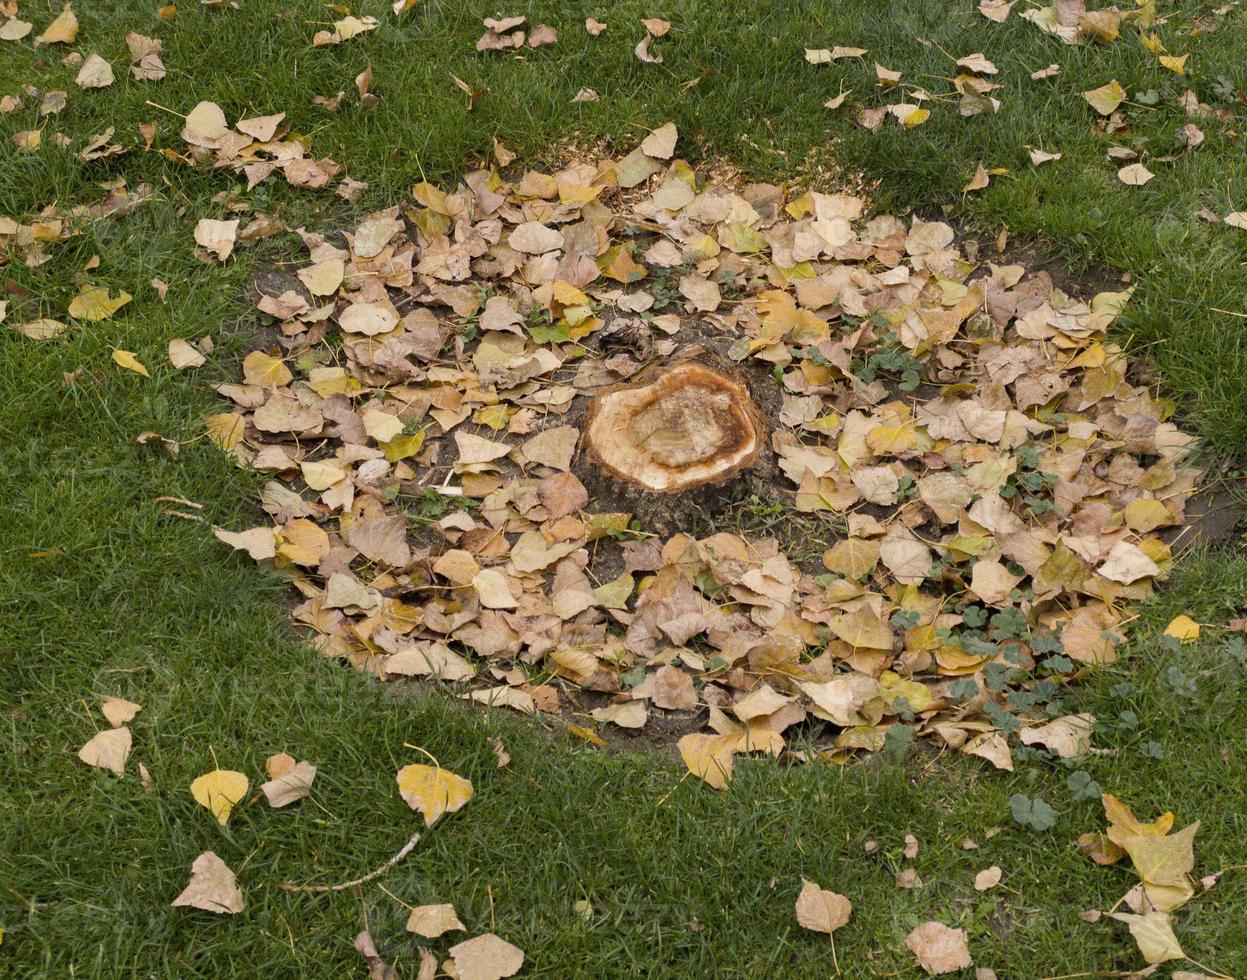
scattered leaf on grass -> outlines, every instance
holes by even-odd
[[[77,38],[79,27],[77,19],[71,8],[71,4],[67,3],[61,12],[36,39],[36,46],[55,44],[73,44]]]
[[[913,929],[906,937],[906,944],[924,970],[930,975],[939,975],[966,969],[972,965],[966,932],[962,929],[954,929],[936,921],[929,921]]]
[[[198,777],[190,783],[190,791],[196,802],[208,809],[223,827],[227,824],[233,808],[245,798],[250,784],[247,776],[241,772],[217,769]]]
[[[989,890],[1000,883],[1002,876],[1002,869],[998,866],[994,865],[977,873],[974,880],[974,886],[976,890],[981,892]]]
[[[1138,914],[1109,912],[1108,917],[1126,923],[1146,962],[1150,964],[1157,964],[1176,959],[1184,959],[1186,956],[1173,932],[1171,916],[1164,912],[1152,911],[1145,914]]]
[[[237,914],[244,909],[244,899],[233,872],[220,857],[210,850],[199,855],[192,864],[190,881],[185,888],[170,904],[175,907],[189,907],[220,914]]]
[[[109,291],[106,287],[95,285],[84,285],[70,303],[68,309],[69,314],[72,318],[94,322],[110,318],[122,307],[129,303],[133,298],[129,293],[119,290],[116,297],[111,296]]]
[[[441,768],[422,764],[411,764],[400,769],[396,776],[400,795],[409,806],[423,815],[427,826],[432,826],[443,814],[457,812],[473,797],[473,787],[470,781]]]
[[[1119,82],[1115,79],[1110,82],[1098,88],[1086,91],[1082,94],[1085,100],[1102,115],[1108,116],[1114,112],[1126,98],[1126,92]]]
[[[175,338],[168,343],[168,357],[173,367],[179,370],[199,367],[203,365],[206,360],[203,354],[187,340],[180,338]]]
[[[126,724],[134,718],[141,710],[141,706],[129,700],[105,695],[100,698],[101,711],[110,724],[115,728]]]
[[[523,965],[525,955],[521,949],[491,933],[487,933],[460,943],[450,948],[449,955],[454,965],[459,980],[501,980],[517,973]]]
[[[84,61],[76,77],[75,82],[80,88],[89,89],[96,89],[110,86],[116,81],[111,64],[96,53],[92,53]]]
[[[677,744],[682,758],[690,772],[715,789],[722,790],[727,786],[732,776],[734,752],[739,737],[735,735],[712,735],[704,733],[693,733],[683,736]]]
[[[13,324],[10,328],[15,332],[31,340],[44,341],[55,338],[68,329],[68,325],[61,321],[48,318],[42,318],[20,324]]]
[[[406,924],[406,930],[430,939],[439,937],[448,931],[466,931],[457,915],[453,904],[435,904],[416,907],[412,909]]]
[[[1125,166],[1118,170],[1117,175],[1120,181],[1130,186],[1141,186],[1152,180],[1155,175],[1140,163],[1136,163]]]
[[[205,218],[198,221],[194,230],[195,241],[206,250],[215,254],[223,263],[232,252],[236,243],[239,225],[238,219],[220,220]]]
[[[137,359],[136,355],[132,352],[121,349],[114,349],[111,355],[113,360],[119,367],[139,374],[145,377],[151,377],[146,367]]]
[[[264,794],[270,807],[279,808],[286,806],[309,795],[317,773],[316,767],[304,761],[295,763],[289,768],[262,784],[260,788]]]
[[[1178,639],[1182,643],[1192,643],[1200,638],[1200,625],[1187,615],[1178,615],[1165,628],[1164,635]]]
[[[809,930],[831,934],[849,921],[852,911],[852,905],[846,897],[833,891],[824,889],[815,883],[802,878],[802,888],[795,902],[795,910],[798,923],[803,927]]]
[[[90,766],[108,769],[118,775],[122,775],[132,744],[132,737],[129,728],[122,725],[98,733],[79,750],[78,757],[85,763]]]

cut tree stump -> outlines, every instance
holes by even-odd
[[[587,407],[583,441],[590,458],[616,478],[652,493],[675,494],[697,487],[723,483],[750,467],[767,437],[765,426],[745,384],[725,371],[694,359],[656,368],[647,379],[613,388],[596,396]]]

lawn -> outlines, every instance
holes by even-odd
[[[1112,907],[1136,879],[1126,868],[1093,865],[1074,841],[1104,823],[1099,802],[1069,783],[1076,768],[1150,818],[1173,809],[1179,826],[1198,819],[1196,875],[1234,868],[1176,915],[1176,932],[1190,958],[1227,975],[1247,971],[1247,693],[1244,646],[1226,624],[1242,614],[1247,568],[1238,533],[1186,553],[1157,598],[1142,608],[1121,661],[1092,672],[1062,699],[1067,710],[1095,713],[1100,753],[1069,766],[1031,755],[1011,775],[924,747],[842,768],[743,760],[725,794],[689,778],[670,751],[609,752],[528,719],[466,708],[439,694],[396,693],[325,659],[290,627],[288,587],[213,539],[203,524],[168,516],[162,495],[199,502],[208,521],[236,529],[254,524],[260,477],[234,466],[203,437],[202,415],[220,409],[209,383],[232,380],[260,325],[248,289],[256,274],[296,253],[289,233],[242,248],[225,266],[195,260],[191,228],[242,200],[296,228],[329,229],[400,200],[418,180],[450,181],[500,139],[526,163],[554,158],[568,142],[629,148],[657,124],[674,119],[690,160],[729,159],[757,179],[866,183],[880,212],[947,215],[989,250],[1003,229],[1079,277],[1137,287],[1119,331],[1232,490],[1247,448],[1247,232],[1197,216],[1247,210],[1247,12],[1218,2],[1157,5],[1172,20],[1153,29],[1172,54],[1191,54],[1184,77],[1162,68],[1130,28],[1114,44],[1065,45],[1017,16],[992,24],[968,2],[538,3],[502,10],[558,27],[559,43],[515,57],[472,50],[492,5],[425,1],[400,18],[371,0],[350,11],[379,18],[379,28],[339,45],[313,49],[310,37],[345,12],[338,5],[242,0],[238,10],[185,2],[165,21],[150,3],[80,4],[78,50],[110,59],[118,82],[95,92],[78,89],[63,46],[32,45],[61,4],[22,2],[31,37],[0,44],[0,96],[21,94],[25,106],[0,116],[0,218],[28,219],[47,205],[93,204],[118,177],[152,197],[123,218],[94,221],[32,269],[16,251],[1,269],[11,323],[64,315],[82,277],[135,296],[119,315],[38,344],[0,327],[0,472],[6,500],[0,527],[0,696],[6,745],[0,764],[0,968],[16,977],[363,976],[353,939],[364,927],[408,976],[417,962],[403,906],[453,901],[471,935],[491,930],[525,950],[527,976],[832,976],[920,976],[903,938],[918,923],[935,918],[967,929],[977,965],[1027,979],[1143,967],[1125,926],[1077,914]],[[172,160],[184,114],[202,99],[218,102],[229,117],[278,112],[369,189],[357,203],[271,181],[247,195],[242,178]],[[933,92],[947,92],[956,58],[979,50],[1000,66],[999,112],[964,117],[945,99],[918,128],[856,126],[853,105],[895,101],[875,91],[874,60]],[[472,804],[430,830],[408,858],[373,885],[329,895],[288,893],[277,883],[347,881],[384,863],[417,827],[394,787],[394,771],[420,759],[416,745],[476,784]],[[319,766],[314,798],[282,811],[245,806],[221,829],[190,798],[189,781],[217,765],[259,775],[269,754],[284,750]],[[238,872],[248,907],[229,919],[169,906],[196,855],[211,848]],[[124,780],[84,766],[74,753],[103,724],[95,705],[102,693],[138,701],[133,759]],[[834,940],[798,928],[792,910],[803,876],[850,897],[855,915]],[[1081,93],[1117,78],[1129,94],[1127,132],[1103,133]],[[127,30],[162,38],[168,77],[155,83],[128,77]],[[170,338],[207,335],[218,348],[199,372],[175,372],[163,353]],[[1060,816],[1047,832],[1016,824],[1008,800],[1017,793],[1049,802]],[[670,19],[661,66],[636,59],[642,16]],[[1109,146],[1134,148],[1156,176],[1143,187],[1121,183]],[[1188,88],[1217,115],[1195,120],[1207,138],[1193,150],[1179,140]],[[111,125],[128,153],[84,164],[76,149]],[[896,887],[906,833],[919,839],[920,890]],[[1162,643],[1161,630],[1181,612],[1206,625],[1195,644]],[[801,51],[840,45],[869,48],[867,58],[810,66]],[[43,117],[27,86],[70,93],[64,111]],[[352,79],[370,64],[380,104],[362,109]],[[976,893],[973,874],[994,863],[1005,870],[1000,888]],[[110,354],[133,350],[152,376],[117,370]],[[982,191],[962,193],[979,163],[1002,172]],[[14,133],[42,129],[40,149],[16,151]],[[147,431],[179,442],[178,455],[136,438]],[[1027,147],[1062,153],[1061,160],[1033,168]],[[501,738],[513,760],[499,769],[489,739]],[[589,14],[610,25],[595,39],[580,26]],[[472,109],[453,77],[486,93]],[[1034,82],[1029,73],[1057,61],[1060,75]],[[843,87],[853,93],[838,111],[823,108]],[[335,113],[312,103],[347,91]],[[134,775],[135,760],[151,770],[150,791]],[[152,152],[135,127],[157,124]],[[572,104],[583,86],[601,99]]]

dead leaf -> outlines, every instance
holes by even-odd
[[[217,769],[196,778],[190,785],[190,792],[197,803],[208,809],[223,827],[227,824],[233,808],[245,798],[250,784],[247,775],[237,771]]]
[[[427,826],[431,826],[444,814],[459,811],[473,796],[473,787],[470,781],[441,768],[420,764],[411,764],[399,769],[397,779],[400,795],[409,806],[423,815]]]
[[[1002,869],[998,866],[994,865],[977,873],[974,880],[974,887],[976,891],[982,892],[987,891],[999,884],[1002,877]]]
[[[406,930],[430,939],[439,937],[448,931],[467,931],[459,919],[452,904],[419,905],[412,909],[406,924]]]
[[[140,705],[129,700],[105,695],[100,698],[101,711],[110,724],[115,728],[127,724],[142,710]]]
[[[1176,959],[1185,959],[1186,956],[1173,932],[1171,916],[1164,912],[1154,911],[1141,915],[1111,912],[1107,913],[1109,917],[1127,924],[1146,962],[1150,964],[1156,964]]]
[[[953,972],[970,967],[972,963],[965,931],[949,927],[937,921],[929,921],[913,929],[906,937],[906,945],[915,956],[920,966],[930,975],[939,975]]]
[[[130,730],[122,725],[98,733],[79,750],[78,757],[85,763],[90,766],[108,769],[118,775],[123,775],[126,760],[131,750],[132,738]]]
[[[270,807],[281,808],[309,795],[318,768],[306,762],[297,762],[289,769],[279,774],[269,773],[273,778],[261,785],[260,789],[264,794]]]
[[[701,779],[714,789],[723,790],[731,780],[734,750],[739,738],[735,734],[723,735],[712,735],[701,733],[694,733],[683,736],[677,744],[682,758],[691,774]]]
[[[845,896],[822,888],[816,884],[803,878],[801,891],[796,901],[795,910],[798,923],[803,927],[809,930],[831,934],[848,922],[852,912],[852,905]]]
[[[75,79],[76,84],[81,88],[88,89],[96,89],[110,86],[116,81],[111,65],[96,53],[92,53],[85,60]]]
[[[1098,88],[1083,92],[1084,99],[1100,114],[1106,116],[1111,115],[1121,104],[1126,98],[1126,92],[1119,82],[1115,79],[1110,82]]]
[[[137,358],[133,352],[117,349],[112,350],[112,359],[119,367],[139,374],[145,377],[150,377],[148,370]]]
[[[233,251],[237,238],[239,223],[238,219],[222,220],[204,218],[199,220],[194,230],[195,241],[202,247],[216,255],[223,263]]]
[[[450,948],[449,955],[454,965],[458,980],[501,980],[517,973],[522,966],[525,958],[521,949],[491,933],[487,933],[460,943]]]
[[[73,44],[78,36],[79,25],[70,3],[66,3],[62,11],[35,40],[36,46],[55,44]]]
[[[214,852],[208,851],[199,855],[192,864],[190,880],[185,888],[170,904],[174,907],[189,907],[220,914],[237,914],[244,909],[244,899],[233,872]]]

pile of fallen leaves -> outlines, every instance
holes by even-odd
[[[432,677],[472,700],[528,712],[586,712],[597,722],[642,730],[653,717],[673,715],[690,728],[679,747],[692,772],[721,789],[739,752],[785,753],[787,732],[806,732],[832,761],[922,735],[1010,770],[1013,738],[1070,758],[1090,748],[1095,718],[1060,712],[1062,685],[1086,665],[1113,661],[1128,603],[1146,597],[1171,564],[1165,530],[1180,526],[1199,473],[1183,464],[1193,441],[1167,419],[1171,408],[1131,381],[1128,358],[1104,336],[1129,292],[1070,298],[1042,272],[967,260],[947,223],[874,215],[853,195],[704,181],[675,152],[677,129],[667,123],[622,159],[577,162],[556,173],[475,170],[449,191],[423,182],[411,199],[333,235],[301,231],[309,261],[257,304],[277,321],[275,346],[246,356],[241,383],[218,386],[233,407],[206,420],[212,441],[242,464],[272,475],[262,495],[270,524],[216,536],[285,574],[305,597],[293,615],[317,632],[325,652],[382,678]],[[694,344],[738,361],[779,395],[770,441],[778,471],[773,495],[799,512],[827,512],[844,520],[845,536],[828,544],[821,569],[796,566],[774,542],[727,532],[657,539],[627,513],[603,512],[588,493],[578,425],[587,398]]]

